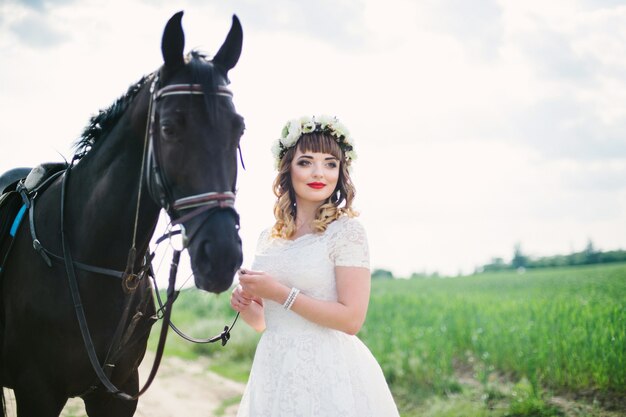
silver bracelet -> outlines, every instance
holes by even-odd
[[[286,310],[290,310],[295,301],[295,300],[297,296],[300,292],[300,290],[294,287],[293,287],[290,292],[284,304],[283,303],[283,308]]]

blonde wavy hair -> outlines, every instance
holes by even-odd
[[[290,171],[293,158],[297,148],[302,152],[325,153],[333,155],[340,161],[339,176],[336,188],[329,198],[319,207],[312,225],[314,232],[319,233],[325,231],[328,225],[343,215],[354,217],[359,215],[351,206],[356,193],[355,188],[350,177],[349,166],[340,147],[332,136],[322,133],[314,132],[302,135],[298,140],[297,144],[286,151],[280,162],[277,175],[274,181],[273,189],[277,199],[274,206],[274,214],[276,221],[271,232],[271,237],[287,239],[293,237],[296,231],[296,216],[297,210],[295,194],[292,184]]]

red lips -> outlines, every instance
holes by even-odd
[[[311,182],[313,183],[308,183],[307,185],[312,188],[316,189],[320,189],[324,187],[325,187],[325,185],[324,183],[316,182]]]

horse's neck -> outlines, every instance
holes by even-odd
[[[145,134],[145,125],[147,114],[147,104],[139,99],[137,104],[129,108],[108,137],[100,139],[103,141],[93,155],[88,155],[76,167],[72,175],[68,192],[68,211],[66,218],[77,221],[72,234],[78,239],[81,233],[88,234],[90,241],[106,242],[110,257],[118,263],[125,257],[132,243],[135,227],[137,231],[136,243],[138,250],[144,249],[148,243],[158,219],[159,208],[148,195],[146,186],[142,187],[138,221],[135,226],[137,202]],[[101,257],[103,253],[98,253],[97,245],[86,245],[84,256],[88,258]]]

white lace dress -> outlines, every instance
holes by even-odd
[[[379,365],[368,349],[357,337],[313,323],[269,300],[264,300],[266,329],[257,347],[249,380],[238,411],[237,417],[389,417],[400,416]],[[356,219],[343,217],[330,224],[324,234],[309,234],[292,241],[269,238],[269,230],[262,233],[258,243],[255,259],[251,268],[267,272],[283,284],[300,289],[303,294],[322,300],[337,301],[334,266],[369,267],[369,255],[366,235],[362,226]]]

